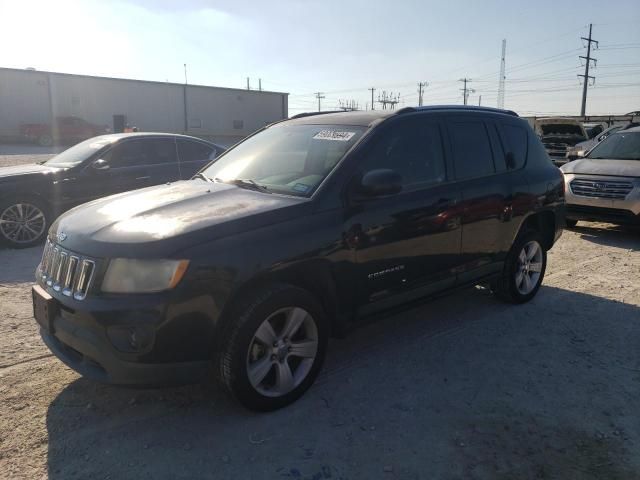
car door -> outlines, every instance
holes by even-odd
[[[461,207],[462,239],[461,250],[463,263],[458,279],[459,283],[466,283],[501,270],[503,261],[509,248],[514,227],[514,206],[516,194],[528,195],[527,183],[520,185],[512,179],[513,173],[506,165],[506,154],[499,141],[494,122],[485,116],[469,114],[448,116],[446,121],[456,180],[459,186],[462,200]],[[522,185],[523,191],[518,192]]]
[[[189,179],[199,171],[203,167],[216,157],[217,153],[216,149],[212,145],[197,141],[178,137],[176,141],[180,166],[180,177],[183,179]]]
[[[355,193],[350,193],[343,234],[348,246],[355,251],[358,285],[354,285],[354,291],[363,307],[363,313],[391,306],[454,284],[455,280],[455,268],[458,264],[461,239],[460,223],[457,213],[459,195],[455,185],[450,180],[440,124],[421,115],[412,115],[395,121],[381,130],[369,141],[357,170],[351,182],[356,184],[369,170],[394,169],[402,178],[402,190],[399,194],[377,197],[361,198]]]

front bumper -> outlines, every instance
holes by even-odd
[[[64,363],[84,376],[103,383],[137,386],[160,386],[193,383],[203,379],[210,369],[213,346],[213,324],[210,314],[210,304],[204,297],[176,300],[172,296],[173,292],[149,295],[124,295],[105,297],[88,297],[80,301],[65,296],[42,284],[38,285],[53,297],[56,308],[50,324],[40,329],[43,340],[52,352]]]
[[[600,221],[618,224],[630,224],[635,225],[640,224],[640,179],[623,178],[634,185],[631,191],[622,198],[612,198],[577,195],[572,191],[571,182],[575,179],[608,182],[620,182],[622,177],[615,177],[605,176],[564,174],[565,183],[566,217],[571,220]]]

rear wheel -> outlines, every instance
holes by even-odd
[[[324,359],[328,338],[327,322],[323,309],[311,294],[299,288],[285,285],[276,285],[255,293],[233,316],[232,322],[222,340],[222,350],[219,362],[219,374],[222,382],[239,402],[249,409],[260,411],[269,411],[283,407],[295,401],[311,386],[320,370]]]
[[[27,248],[38,244],[45,238],[48,226],[50,220],[48,211],[39,201],[31,199],[14,199],[0,202],[0,242],[12,248]]]
[[[495,293],[504,300],[513,303],[523,303],[529,301],[535,296],[541,285],[545,274],[547,257],[542,237],[538,231],[527,231],[520,235],[514,243],[508,255],[501,278],[494,285]]]
[[[566,218],[566,223],[567,227],[572,228],[576,227],[576,226],[578,222],[577,220],[567,219]]]

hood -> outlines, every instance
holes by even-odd
[[[257,192],[226,184],[207,182],[203,180],[190,180],[128,192],[108,197],[84,204],[71,210],[59,217],[50,230],[52,237],[63,231],[66,236],[63,246],[73,251],[97,257],[169,257],[183,249],[242,231],[246,231],[283,221],[295,214],[296,208],[305,208],[309,204],[308,199]]]
[[[640,177],[640,161],[636,160],[595,159],[584,158],[563,165],[561,169],[564,173],[573,174],[631,177]]]
[[[21,165],[12,166],[4,167],[0,167],[0,178],[7,177],[12,177],[22,175],[45,174],[56,172],[60,169],[38,164],[25,164]]]

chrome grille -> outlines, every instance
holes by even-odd
[[[47,240],[39,270],[42,282],[51,287],[56,291],[61,291],[63,295],[71,297],[77,300],[83,300],[86,296],[92,280],[95,269],[95,261],[69,251]]]
[[[575,179],[569,184],[574,195],[588,197],[624,200],[633,188],[632,182],[620,181],[598,180]]]

